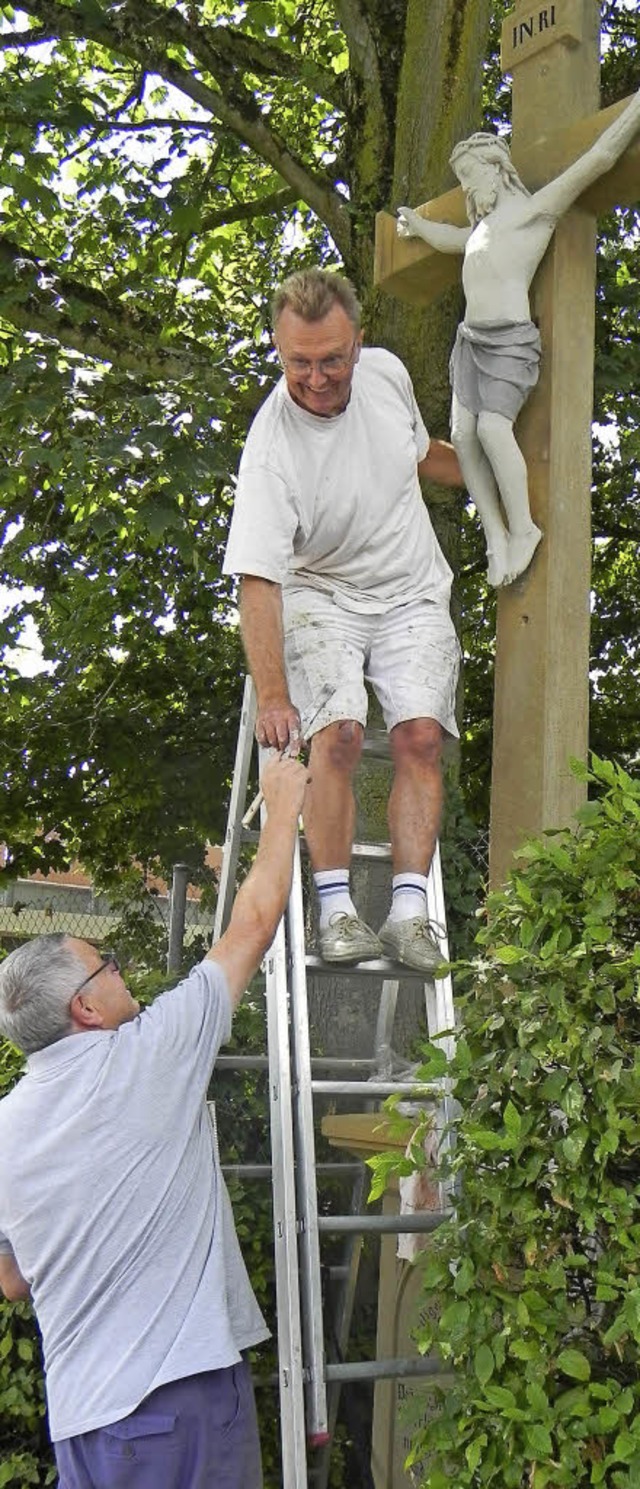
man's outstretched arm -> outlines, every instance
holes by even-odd
[[[247,878],[236,896],[228,929],[206,956],[220,964],[225,973],[233,1005],[237,1005],[270,945],[287,902],[291,881],[294,843],[308,779],[308,769],[299,761],[290,757],[281,757],[267,762],[262,775],[262,785],[267,813],[256,857]]]

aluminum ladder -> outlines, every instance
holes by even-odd
[[[283,1489],[325,1489],[341,1385],[355,1380],[443,1376],[442,1363],[430,1357],[327,1363],[324,1335],[320,1240],[322,1233],[344,1234],[348,1246],[341,1299],[334,1329],[342,1354],[346,1353],[357,1268],[358,1246],[364,1233],[431,1233],[450,1212],[451,1196],[441,1185],[441,1208],[408,1216],[362,1214],[362,1178],[356,1180],[350,1214],[338,1216],[318,1215],[314,1097],[353,1096],[370,1106],[393,1094],[416,1098],[416,1080],[391,1075],[392,1032],[400,983],[413,981],[424,984],[426,1031],[451,1056],[455,1021],[451,977],[428,981],[385,959],[337,969],[306,951],[300,841],[295,846],[292,885],[288,905],[265,961],[272,1186]],[[352,979],[364,976],[381,980],[373,1057],[369,1059],[311,1059],[307,987],[307,973]],[[258,836],[243,825],[253,750],[257,699],[249,676],[245,684],[212,941],[222,936],[231,912],[242,845]],[[426,890],[428,918],[443,931],[439,941],[443,956],[448,959],[440,855],[437,847]],[[441,1145],[449,1143],[453,1108],[446,1078],[420,1094],[433,1103]],[[390,859],[389,845],[354,844],[354,857]],[[345,1163],[334,1167],[362,1174],[361,1166]],[[233,1055],[218,1057],[218,1066],[235,1065]],[[314,1449],[314,1467],[309,1467],[307,1449]],[[331,1070],[331,1079],[320,1079],[319,1071]],[[269,753],[258,750],[259,762]],[[375,755],[370,739],[364,745]]]

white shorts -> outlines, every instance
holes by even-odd
[[[380,703],[387,729],[413,718],[435,719],[450,736],[458,737],[455,708],[460,649],[448,609],[427,600],[399,606],[383,614],[358,613],[344,609],[331,596],[307,587],[283,592],[283,609],[286,671],[291,697],[301,716],[303,733],[309,737],[335,720],[352,719],[366,726],[368,700],[364,680],[370,682]],[[325,706],[314,719],[318,699],[326,685],[334,689]]]

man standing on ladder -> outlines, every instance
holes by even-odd
[[[240,605],[242,636],[257,695],[258,744],[282,750],[299,742],[310,719],[312,778],[305,806],[305,829],[320,906],[319,951],[325,962],[348,963],[388,956],[416,970],[430,972],[441,960],[437,939],[427,920],[425,885],[439,830],[442,804],[441,752],[444,734],[458,735],[454,707],[460,650],[448,609],[452,575],[439,547],[420,490],[419,475],[443,485],[464,485],[453,446],[428,437],[404,364],[384,349],[363,347],[359,305],[352,285],[339,275],[315,269],[291,275],[276,292],[272,310],[274,341],[284,376],[258,412],[243,452],[224,570],[241,576]],[[365,679],[375,688],[389,733],[394,774],[388,809],[393,865],[392,908],[378,935],[360,919],[350,895],[349,870],[355,823],[352,776],[361,754],[367,707]],[[331,695],[318,713],[317,702],[329,685]]]

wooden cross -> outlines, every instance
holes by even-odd
[[[589,617],[591,554],[590,492],[595,308],[595,237],[597,213],[640,199],[640,140],[636,140],[613,169],[592,185],[560,221],[532,287],[532,315],[540,327],[543,351],[540,380],[517,422],[517,438],[527,460],[532,516],[546,534],[527,573],[498,595],[491,806],[490,877],[493,885],[501,884],[525,835],[569,824],[586,790],[570,773],[569,758],[586,759],[588,743]],[[511,157],[527,188],[535,191],[577,159],[624,108],[628,100],[599,112],[599,6],[595,0],[556,0],[537,9],[520,4],[503,22],[501,70],[513,72]],[[460,276],[461,258],[436,252],[421,241],[398,237],[394,217],[380,212],[376,227],[376,282],[382,289],[417,304],[428,304]],[[457,188],[418,209],[425,217],[467,226],[463,193]]]

